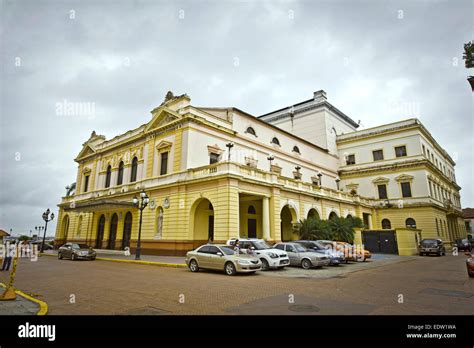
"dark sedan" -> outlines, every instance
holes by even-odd
[[[419,246],[419,252],[420,256],[432,254],[437,254],[435,255],[441,256],[446,255],[446,252],[445,247],[441,239],[425,239],[423,240],[422,240]]]
[[[91,247],[85,244],[71,243],[67,243],[59,248],[58,253],[58,259],[68,258],[73,261],[82,259],[85,260],[96,260],[96,251]]]
[[[472,247],[470,241],[467,239],[457,239],[455,242],[455,246],[457,247],[458,251],[466,251],[470,252],[472,249]]]

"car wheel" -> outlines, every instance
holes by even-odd
[[[311,261],[307,259],[303,259],[301,265],[303,269],[309,269],[313,266],[312,265]]]
[[[269,264],[267,260],[263,258],[261,260],[260,258],[262,265],[262,270],[265,271],[269,270]]]
[[[96,257],[92,257],[91,259],[92,261],[96,260]]]
[[[62,260],[61,259],[63,258],[61,252],[58,252],[58,259]]]
[[[227,275],[232,276],[236,274],[236,269],[233,263],[231,262],[227,262],[225,266],[225,271]]]
[[[199,267],[197,261],[193,259],[193,260],[190,261],[189,268],[192,272],[197,272],[199,271]]]
[[[71,260],[74,261],[76,261],[76,255],[73,253],[71,256]]]

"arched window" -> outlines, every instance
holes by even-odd
[[[416,221],[412,218],[407,218],[405,222],[407,228],[416,228]]]
[[[256,214],[256,210],[254,206],[252,205],[251,204],[248,208],[248,214]]]
[[[123,161],[121,161],[119,165],[118,172],[117,181],[117,185],[122,185],[123,181],[124,165]]]
[[[299,149],[298,146],[294,146],[293,148],[293,152],[300,154],[301,154]]]
[[[251,134],[251,135],[256,136],[256,133],[254,129],[255,128],[249,127],[246,129],[246,133]]]
[[[279,141],[278,138],[274,137],[273,137],[272,141],[270,142],[279,146],[281,146]]]
[[[382,229],[391,229],[391,223],[389,219],[383,219],[382,222]]]
[[[111,168],[110,164],[107,168],[106,174],[105,187],[106,188],[110,187],[111,175]]]
[[[136,157],[134,157],[132,161],[131,171],[131,175],[130,182],[135,182],[137,180],[137,176],[138,158]]]

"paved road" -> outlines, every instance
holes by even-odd
[[[49,314],[357,314],[471,314],[474,307],[474,279],[468,279],[465,267],[465,255],[459,256],[402,258],[400,262],[373,264],[365,270],[363,265],[352,265],[361,268],[354,272],[334,272],[334,277],[313,278],[276,276],[271,274],[239,275],[231,278],[220,273],[208,272],[191,273],[186,269],[179,269],[101,261],[87,262],[75,262],[42,256],[36,263],[25,259],[20,261],[16,282],[18,288],[49,303]],[[6,273],[0,273],[0,281],[6,282]],[[403,295],[403,303],[398,302]]]

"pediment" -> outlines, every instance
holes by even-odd
[[[389,182],[389,179],[384,177],[378,177],[372,181],[375,184],[385,184]]]
[[[181,116],[175,112],[171,110],[164,107],[162,107],[155,111],[154,109],[153,114],[153,118],[148,124],[145,129],[145,132],[149,132],[153,130],[158,129],[181,118]]]
[[[88,144],[86,144],[76,158],[76,161],[94,154],[97,152]]]
[[[157,143],[156,148],[158,151],[159,152],[171,149],[172,143],[168,141],[163,140],[158,144]]]
[[[412,181],[414,177],[410,175],[406,174],[402,174],[398,176],[395,179],[395,180],[400,182],[401,181]]]

